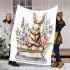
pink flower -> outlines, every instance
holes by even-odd
[[[43,46],[47,45],[48,41],[48,39],[46,38],[42,39],[41,42],[42,46]]]

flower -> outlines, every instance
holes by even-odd
[[[41,45],[44,46],[48,44],[48,39],[47,38],[43,38],[41,41]]]

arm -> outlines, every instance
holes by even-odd
[[[62,22],[58,28],[58,29],[55,30],[58,32],[60,32],[65,25],[65,22],[63,20]]]
[[[6,28],[3,22],[2,25],[2,37],[5,38],[9,35],[6,33]]]

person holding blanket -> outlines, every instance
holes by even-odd
[[[62,39],[61,32],[62,28],[65,26],[65,22],[63,20],[63,12],[58,12],[56,18],[56,27],[55,38],[54,43],[55,41],[54,45],[54,49],[53,50],[56,56],[56,61],[50,66],[55,67],[61,68],[64,64],[64,63],[61,59],[61,57],[59,51],[60,44],[62,43]]]
[[[11,38],[12,28],[13,28],[13,20],[12,20],[12,16],[11,13],[7,13],[4,20],[1,22],[1,31],[0,32],[1,33],[0,36],[4,42],[3,43],[7,44],[5,46],[2,46],[1,51],[2,51],[2,56],[6,57],[6,56],[9,56],[9,52],[10,52],[10,38]],[[3,44],[4,45],[4,44]]]

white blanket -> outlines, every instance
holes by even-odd
[[[16,13],[14,25],[11,37],[11,54],[10,59],[14,53],[12,53],[18,50],[18,54],[19,53],[18,55],[21,57],[33,58],[37,59],[35,58],[44,58],[46,63],[49,65],[50,65],[51,61],[51,56],[54,42],[55,28],[56,24],[55,26],[56,21],[56,17],[57,9],[58,6],[55,7],[51,9],[47,10],[38,11],[32,10],[27,9],[19,5],[18,5]]]

